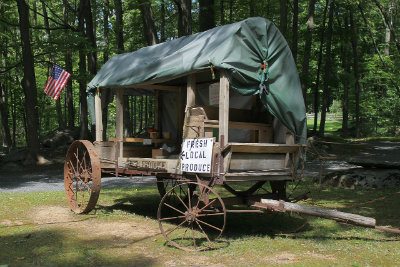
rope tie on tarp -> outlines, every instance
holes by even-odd
[[[259,87],[259,92],[260,100],[263,94],[268,95],[269,95],[270,92],[269,87],[267,83],[269,79],[269,73],[268,64],[266,60],[264,60],[260,67],[259,74],[259,78],[260,82]]]

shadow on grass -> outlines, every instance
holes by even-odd
[[[360,240],[380,242],[393,241],[399,241],[396,235],[385,233],[386,238],[362,237],[356,232],[348,232],[349,226],[333,222],[331,223],[314,223],[317,219],[307,216],[303,217],[286,213],[244,214],[232,213],[228,213],[224,232],[222,236],[225,239],[239,239],[244,237],[265,236],[272,238],[284,236],[288,238],[324,241],[335,240]],[[391,225],[398,228],[400,224],[398,220],[400,216],[400,211],[398,207],[400,203],[399,192],[392,190],[349,190],[334,188],[330,188],[321,190],[309,184],[307,188],[315,192],[314,199],[305,205],[315,205],[333,207],[337,206],[339,210],[376,218],[378,225]],[[122,211],[139,215],[157,220],[157,211],[160,198],[155,189],[146,188],[145,190],[138,190],[133,195],[128,193],[121,194],[108,191],[107,194],[115,201],[113,205],[107,206],[98,206],[102,212],[109,213],[116,211]],[[346,235],[342,234],[347,231]]]
[[[87,239],[81,236],[75,236],[66,230],[54,229],[44,229],[33,228],[29,229],[23,229],[23,233],[2,235],[0,237],[0,266],[30,266],[34,265],[41,266],[137,266],[154,266],[155,262],[154,259],[145,256],[136,251],[129,250],[129,253],[123,253],[123,255],[104,253],[104,251],[115,251],[119,249],[125,249],[136,241],[122,239],[117,240],[113,237]]]

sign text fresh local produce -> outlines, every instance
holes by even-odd
[[[206,173],[210,173],[211,171],[212,154],[213,144],[213,138],[202,138],[198,139],[184,139],[182,146],[182,151],[180,155],[181,163],[181,172]]]

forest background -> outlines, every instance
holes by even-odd
[[[6,153],[14,148],[27,146],[33,161],[40,152],[41,140],[56,130],[68,129],[76,133],[77,138],[92,139],[86,100],[86,85],[104,63],[114,54],[133,51],[143,47],[256,16],[264,17],[274,22],[286,38],[291,49],[299,71],[307,112],[311,114],[309,133],[321,136],[325,133],[327,114],[335,114],[342,118],[340,134],[345,137],[354,137],[388,135],[400,135],[400,28],[400,0],[394,0],[173,0],[59,0],[55,1],[33,0],[0,0],[0,136],[2,143],[0,150]],[[125,98],[125,106],[129,107],[124,115],[126,136],[134,135],[153,125],[154,99],[151,95]],[[52,63],[57,63],[73,75],[58,101],[54,101],[42,92]],[[111,95],[103,94],[103,124],[109,126],[103,134],[112,133],[115,113]]]

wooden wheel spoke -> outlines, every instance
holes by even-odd
[[[189,210],[191,210],[192,209],[191,204],[190,189],[189,185],[187,191],[188,189],[188,196],[187,194],[188,198],[188,202]]]
[[[218,199],[216,198],[214,199],[208,203],[208,204],[201,208],[199,212],[201,212],[206,208],[208,207]]]
[[[178,225],[172,229],[170,229],[166,231],[165,230],[165,235],[167,236],[182,226],[186,221],[185,219],[184,221],[183,221]]]
[[[168,207],[178,212],[183,215],[185,214],[185,213],[178,209],[172,206],[167,203],[164,202],[163,204]]]
[[[209,227],[219,231],[221,232],[224,230],[222,229],[221,229],[215,226],[205,222],[197,218],[196,217],[196,221],[197,221],[202,224],[203,224]]]
[[[193,228],[194,228],[192,223],[191,228],[191,230],[193,242],[193,244],[196,250],[197,246],[195,236],[195,232]]]
[[[208,242],[212,242],[211,241],[206,233],[201,226],[197,220],[195,221],[199,228],[203,233],[208,241]]]
[[[189,209],[187,206],[178,194],[175,193],[176,196],[184,206],[188,211]]]

